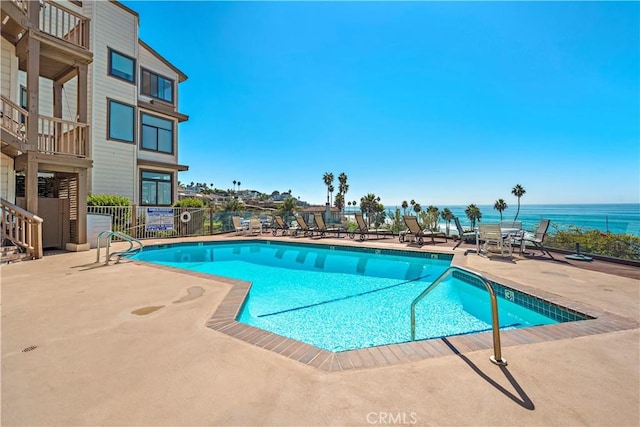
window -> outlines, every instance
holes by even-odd
[[[27,90],[25,86],[21,85],[20,88],[20,107],[26,109],[28,108],[27,95]]]
[[[134,143],[134,107],[112,100],[108,100],[108,139]]]
[[[135,82],[135,60],[132,58],[117,52],[113,50],[109,49],[109,75],[122,79],[129,82]]]
[[[173,121],[143,113],[142,115],[141,146],[142,149],[157,151],[172,154],[173,152]]]
[[[142,69],[141,73],[142,83],[141,93],[167,102],[173,103],[173,80],[158,75],[148,70]]]
[[[20,88],[20,107],[24,109],[28,109],[28,103],[27,99],[28,99],[27,95],[27,91],[25,86],[21,85]],[[26,118],[24,114],[21,114],[20,121],[21,125],[25,123]]]
[[[141,171],[141,205],[166,206],[170,206],[172,203],[172,174],[168,173],[148,171]]]

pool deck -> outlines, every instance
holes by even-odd
[[[95,263],[96,251],[45,255],[44,259],[0,266],[2,285],[2,425],[213,425],[361,426],[372,425],[640,425],[640,269],[601,262],[588,263],[569,262],[558,254],[555,261],[542,257],[515,256],[511,261],[475,255],[475,246],[464,244],[452,252],[452,242],[413,247],[390,239],[356,242],[346,239],[273,238],[264,234],[263,239],[455,253],[453,264],[483,273],[492,280],[598,315],[596,320],[502,333],[502,354],[509,364],[502,368],[488,361],[493,352],[489,335],[443,339],[357,353],[353,358],[340,354],[321,355],[294,342],[286,344],[232,327],[213,328],[217,315],[233,317],[233,303],[243,284],[129,261],[107,266]],[[230,239],[238,242],[247,238],[228,235],[190,241]]]

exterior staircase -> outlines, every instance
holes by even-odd
[[[10,244],[0,246],[0,265],[12,263],[21,261],[26,260],[30,260],[34,258],[31,255],[25,252],[19,247],[9,243]]]

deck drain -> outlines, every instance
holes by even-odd
[[[34,345],[31,346],[27,347],[22,350],[22,352],[28,352],[36,349],[38,347]]]

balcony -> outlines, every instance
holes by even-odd
[[[62,155],[84,158],[88,156],[88,134],[89,126],[85,124],[42,115],[38,115],[38,139],[36,143],[27,140],[26,131],[30,119],[28,112],[11,101],[4,97],[0,97],[0,122],[2,130],[2,151],[15,156],[18,151],[36,151],[43,154]]]
[[[7,1],[2,0],[2,35],[14,44],[17,48],[16,53],[19,59],[19,68],[26,72],[28,46],[26,40],[30,38],[38,41],[40,45],[40,61],[39,72],[41,76],[62,83],[73,77],[76,64],[89,64],[93,59],[93,55],[89,49],[89,36],[90,20],[78,13],[60,4],[48,0],[34,1],[11,0]],[[31,10],[34,6],[38,10]]]

